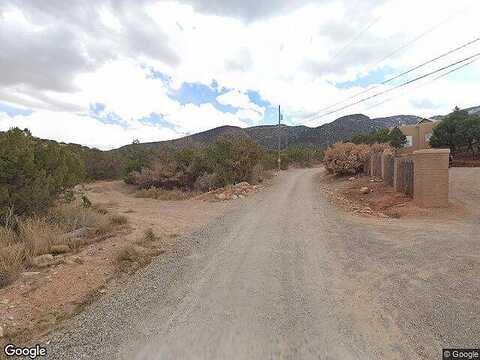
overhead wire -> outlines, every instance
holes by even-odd
[[[373,95],[367,97],[355,102],[344,106],[335,110],[316,116],[312,117],[311,120],[315,119],[319,119],[346,109],[364,102],[385,94],[406,86],[413,83],[428,77],[442,71],[450,68],[457,65],[468,61],[476,58],[480,56],[480,51],[468,57],[453,63],[430,72],[422,75],[390,88],[382,91]]]

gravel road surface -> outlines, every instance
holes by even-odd
[[[177,251],[160,257],[146,268],[132,277],[124,289],[106,296],[66,324],[64,328],[48,338],[48,351],[50,359],[392,359],[440,359],[442,347],[478,347],[480,338],[480,247],[478,223],[470,222],[437,224],[407,223],[397,220],[361,220],[340,212],[327,202],[319,187],[321,168],[285,171],[270,189],[242,200],[221,218],[182,240]]]

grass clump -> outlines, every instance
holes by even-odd
[[[115,225],[124,225],[128,223],[128,219],[126,216],[122,215],[119,215],[118,214],[110,216],[110,222]]]
[[[183,191],[176,189],[172,190],[168,190],[160,188],[154,187],[149,187],[151,188],[138,190],[135,194],[136,197],[141,198],[150,198],[160,200],[172,201],[185,200],[194,197],[198,193],[190,191]]]
[[[164,252],[157,248],[157,244],[155,244],[159,239],[152,229],[147,229],[143,236],[134,243],[126,245],[118,252],[116,257],[118,265],[121,271],[132,272],[141,267],[150,263],[154,257]]]
[[[0,226],[0,288],[10,284],[24,268],[33,265],[35,257],[53,252],[51,246],[60,245],[68,245],[70,250],[74,250],[87,243],[93,241],[76,236],[72,237],[69,233],[81,229],[85,229],[87,235],[105,236],[113,231],[114,227],[124,225],[129,221],[125,215],[108,215],[100,213],[93,207],[85,207],[75,202],[59,204],[41,216],[25,217],[14,217],[7,226]]]

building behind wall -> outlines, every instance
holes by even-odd
[[[403,150],[407,152],[412,152],[418,150],[426,149],[430,148],[430,139],[432,135],[433,130],[438,123],[434,121],[427,119],[423,119],[414,125],[410,125],[400,126],[399,128],[402,132],[407,138],[407,142]]]

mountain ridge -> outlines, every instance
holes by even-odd
[[[290,126],[281,124],[281,147],[292,145],[322,147],[324,148],[336,142],[349,139],[356,133],[366,133],[377,130],[381,128],[388,128],[396,126],[414,124],[423,118],[413,115],[399,115],[387,117],[375,118],[374,119],[362,114],[353,114],[338,118],[332,122],[315,127],[308,127],[304,125],[300,125]],[[225,125],[176,139],[163,141],[143,143],[141,145],[146,148],[151,149],[155,149],[165,147],[170,147],[179,149],[189,147],[203,147],[215,142],[220,138],[226,136],[245,137],[254,140],[266,149],[275,149],[278,145],[278,125],[262,125],[245,128],[241,128],[236,126]],[[130,145],[126,145],[116,150],[127,149]]]

